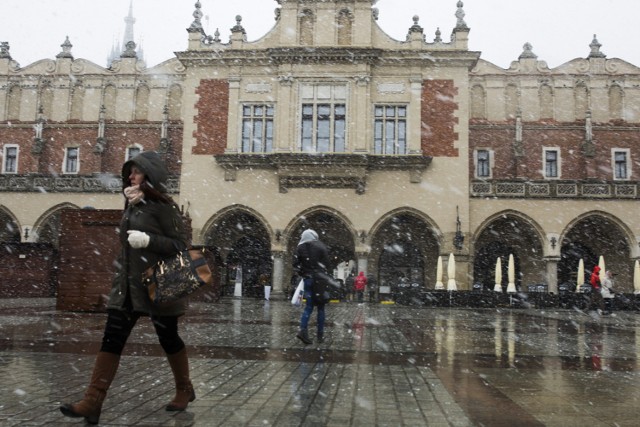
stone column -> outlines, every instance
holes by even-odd
[[[365,276],[367,275],[368,271],[367,272],[368,262],[368,253],[364,252],[359,252],[356,254],[357,258],[357,270],[356,276],[360,271],[364,272]]]
[[[277,299],[281,299],[283,294],[283,276],[284,272],[283,253],[282,251],[272,251],[273,259],[272,286],[272,298]]]
[[[546,282],[548,286],[548,291],[551,293],[558,294],[558,290],[557,265],[560,258],[558,257],[545,257],[546,267]]]

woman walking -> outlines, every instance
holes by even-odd
[[[100,351],[97,355],[91,380],[82,400],[73,404],[65,403],[59,407],[64,416],[79,418],[83,416],[88,424],[98,424],[104,399],[118,369],[121,354],[133,327],[141,316],[149,316],[154,326],[160,343],[167,356],[175,380],[176,392],[174,399],[166,406],[166,411],[182,411],[196,398],[190,378],[188,360],[185,345],[178,333],[178,318],[186,312],[186,300],[159,307],[152,303],[142,282],[142,273],[157,262],[187,248],[188,240],[181,213],[177,205],[166,193],[167,169],[159,155],[154,152],[144,152],[124,163],[122,170],[123,191],[125,198],[125,208],[119,229],[122,248],[120,253],[107,307],[107,318]]]

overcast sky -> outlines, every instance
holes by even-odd
[[[601,51],[609,58],[620,58],[640,67],[640,0],[464,0],[465,22],[471,28],[469,49],[482,52],[482,58],[506,69],[520,55],[525,42],[532,43],[534,52],[552,68],[576,58],[586,58],[594,33],[602,45]],[[60,46],[68,34],[73,47],[72,52],[75,58],[84,58],[103,66],[115,40],[121,41],[130,0],[0,0],[0,41],[9,41],[11,56],[24,67],[40,59],[53,58],[61,51]],[[133,0],[136,43],[142,41],[147,66],[152,66],[173,57],[173,52],[187,49],[187,28],[192,23],[195,0]],[[378,23],[385,32],[396,39],[404,40],[414,15],[418,15],[428,41],[432,41],[437,27],[441,30],[443,39],[447,42],[455,24],[456,0],[378,0],[376,7],[380,10]],[[249,41],[256,40],[271,30],[275,22],[273,10],[278,6],[276,0],[201,0],[205,30],[211,34],[219,27],[222,40],[227,42],[237,14],[241,16]]]

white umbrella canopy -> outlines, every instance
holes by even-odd
[[[455,277],[456,268],[455,267],[455,261],[454,254],[450,252],[448,263],[448,279],[447,290],[452,291],[456,291],[457,287]]]
[[[501,259],[502,258],[498,257],[496,262],[495,273],[495,282],[494,291],[497,292],[502,292],[502,274]]]
[[[634,293],[636,294],[640,294],[640,262],[636,259],[634,266],[634,276],[633,280],[634,286]]]
[[[517,291],[515,285],[515,270],[513,254],[509,254],[508,267],[508,280],[507,293],[516,293]]]
[[[580,287],[583,283],[584,285],[585,278],[584,263],[583,259],[580,259],[579,262],[577,276],[577,281],[576,292],[579,293],[581,288]]]
[[[438,255],[437,264],[436,280],[435,289],[438,290],[442,290],[444,289],[444,285],[442,281],[443,276],[443,272],[442,257]]]
[[[605,266],[605,261],[603,256],[602,255],[599,257],[599,261],[598,265],[600,268],[599,275],[600,283],[603,283],[605,278],[606,273]]]

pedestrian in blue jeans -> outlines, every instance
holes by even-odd
[[[316,274],[326,274],[329,264],[328,250],[325,244],[319,241],[317,233],[314,230],[308,229],[302,233],[300,241],[295,251],[293,266],[296,273],[304,279],[304,296],[306,299],[306,304],[301,319],[299,332],[296,336],[306,345],[313,343],[308,334],[308,324],[314,308],[317,307],[317,340],[320,344],[324,339],[325,302],[315,300],[313,289],[314,278]]]

